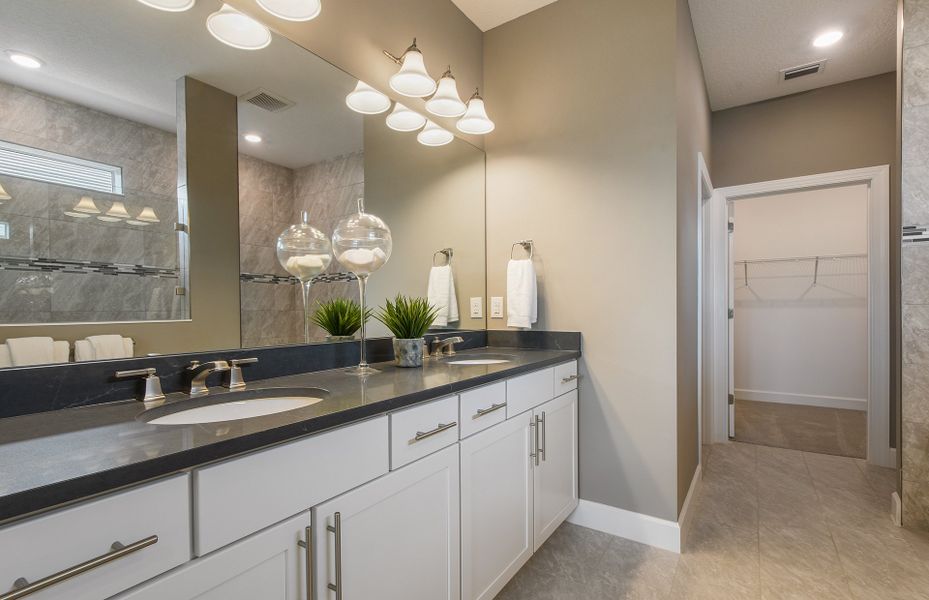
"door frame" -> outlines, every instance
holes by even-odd
[[[713,342],[713,336],[708,334],[715,326],[716,313],[712,296],[714,288],[714,274],[712,259],[712,238],[714,231],[712,214],[714,189],[706,162],[702,152],[697,152],[697,262],[698,266],[697,279],[697,387],[698,465],[703,463],[702,450],[707,431],[712,431],[706,420],[708,415],[705,408],[713,409],[712,405],[706,406],[705,398],[713,398],[716,382],[713,376],[714,368],[715,348],[705,346]],[[710,412],[709,420],[713,419]]]
[[[725,274],[721,279],[711,278],[713,304],[720,307],[726,295],[730,257],[726,242],[727,208],[730,202],[755,196],[860,184],[867,184],[869,189],[868,212],[868,336],[869,384],[867,426],[867,459],[869,463],[889,467],[896,467],[896,451],[889,446],[890,423],[890,271],[890,226],[889,215],[890,193],[890,169],[888,165],[877,166],[727,187],[716,189],[710,201],[712,274]],[[713,385],[712,396],[707,399],[705,409],[709,417],[709,437],[714,443],[728,440],[728,400],[726,388]],[[727,323],[723,320],[721,328],[715,319],[710,333],[713,337],[713,381],[726,380],[729,374],[728,347]]]

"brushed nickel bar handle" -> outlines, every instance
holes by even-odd
[[[538,418],[536,415],[531,422],[530,420],[530,427],[533,431],[534,445],[534,452],[530,452],[530,457],[533,458],[536,466],[540,465],[540,452],[539,435]]]
[[[335,584],[329,583],[327,587],[336,593],[336,600],[342,600],[342,558],[341,545],[342,541],[341,528],[341,516],[340,512],[334,512],[334,526],[327,526],[327,530],[334,534],[335,542]]]
[[[24,578],[17,579],[13,585],[13,590],[0,596],[0,600],[17,600],[25,597],[114,561],[152,545],[158,542],[158,535],[153,535],[126,546],[117,541],[113,543],[109,552],[31,583]]]
[[[543,462],[546,460],[546,419],[545,421],[546,414],[544,410],[541,413],[540,425],[541,433],[541,444],[539,448],[539,453]]]
[[[457,426],[457,422],[454,421],[446,424],[439,423],[435,429],[425,432],[417,431],[415,436],[412,442],[418,442],[448,430]]]
[[[475,419],[491,413],[506,407],[506,402],[498,404],[492,404],[490,407],[482,409],[478,409],[475,415],[471,418]]]
[[[313,600],[313,562],[312,539],[311,535],[312,531],[310,526],[305,527],[305,534],[306,540],[297,540],[297,546],[306,550],[305,570],[306,574],[305,578],[306,584],[306,600]]]
[[[562,384],[566,384],[572,381],[579,379],[579,375],[575,374],[562,378]]]

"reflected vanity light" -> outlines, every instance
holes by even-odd
[[[284,20],[295,21],[308,21],[313,19],[319,15],[321,11],[321,0],[256,0],[259,6],[269,13]]]
[[[347,95],[346,100],[347,106],[356,112],[369,115],[378,114],[385,112],[390,108],[391,102],[387,96],[365,83],[359,80],[354,90]]]
[[[160,221],[153,209],[146,205],[136,218],[126,222],[131,225],[142,226],[146,226],[153,223],[159,223]]]
[[[219,41],[232,47],[245,50],[257,50],[269,46],[272,38],[270,30],[258,22],[224,3],[220,10],[209,15],[206,22],[207,28],[211,35]]]
[[[14,50],[7,50],[5,51],[10,61],[19,66],[30,69],[38,69],[46,64],[42,60],[32,55],[22,52]]]
[[[262,142],[263,138],[259,135],[255,133],[248,133],[243,136],[246,142],[253,143],[258,143]]]
[[[0,204],[2,204],[2,202],[12,200],[12,198],[9,194],[3,187],[1,183],[0,186]]]
[[[408,108],[397,101],[394,106],[394,108],[390,115],[386,118],[386,123],[390,129],[400,132],[411,132],[421,129],[427,121],[426,117]]]
[[[495,127],[494,121],[490,120],[487,114],[483,99],[479,94],[479,90],[476,90],[469,100],[465,114],[456,124],[457,129],[463,133],[477,135],[484,135],[493,131]]]
[[[390,88],[402,95],[410,97],[426,97],[436,91],[437,85],[428,73],[425,66],[423,55],[416,45],[416,39],[414,38],[412,45],[407,49],[401,59],[384,50],[387,56],[401,66],[399,71],[390,77],[389,82]]]
[[[434,147],[446,145],[454,140],[454,135],[449,131],[439,126],[430,120],[427,120],[426,124],[422,131],[417,135],[417,139],[421,144]]]
[[[169,12],[182,12],[188,10],[194,6],[196,0],[137,0],[141,3],[152,8]]]
[[[123,202],[119,201],[114,201],[110,209],[103,215],[97,216],[97,219],[104,222],[115,222],[131,218],[131,216],[127,211]]]
[[[92,197],[88,196],[83,196],[73,208],[69,211],[65,211],[64,214],[75,218],[88,218],[93,215],[99,215],[101,211],[99,209],[96,205]]]
[[[457,88],[457,85],[449,67],[440,80],[435,95],[426,102],[426,109],[435,116],[451,118],[462,116],[466,111],[466,106],[460,98]]]

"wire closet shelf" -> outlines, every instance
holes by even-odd
[[[740,260],[733,261],[736,279],[741,281],[742,286],[750,288],[751,266],[775,266],[779,264],[803,265],[808,268],[812,267],[811,275],[813,279],[813,285],[817,284],[821,276],[828,275],[867,275],[867,254],[832,254],[828,255],[797,256]],[[800,274],[795,272],[791,276],[797,276]]]

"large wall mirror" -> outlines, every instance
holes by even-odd
[[[485,319],[469,317],[469,298],[485,296],[484,152],[457,137],[446,146],[428,147],[417,142],[416,133],[399,133],[386,127],[385,114],[364,116],[347,108],[345,99],[358,80],[274,32],[268,46],[251,52],[222,44],[207,31],[206,18],[224,5],[217,0],[199,0],[191,11],[168,14],[131,1],[0,0],[0,37],[6,46],[40,62],[0,60],[0,367],[165,353],[304,343],[303,300],[299,284],[277,260],[277,237],[306,211],[311,225],[331,236],[335,223],[356,210],[359,198],[392,229],[394,250],[388,264],[369,278],[368,306],[377,306],[398,293],[425,297],[431,267],[452,264],[459,317],[447,329],[484,329]],[[310,287],[310,307],[337,298],[357,300],[357,282],[335,259]],[[125,350],[85,342],[102,334],[126,337]],[[21,340],[32,337],[53,338],[53,349],[33,348]],[[309,341],[327,342],[327,333],[313,324]],[[386,335],[386,330],[372,319],[369,335]]]

